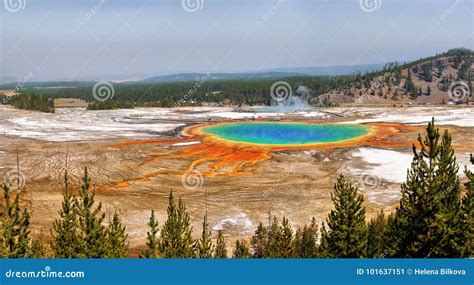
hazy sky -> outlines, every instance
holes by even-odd
[[[143,76],[184,72],[231,72],[286,67],[345,65],[411,60],[441,52],[456,47],[474,48],[473,0],[364,0],[285,0],[190,0],[186,1],[176,0],[96,0],[5,0],[1,7],[0,38],[1,43],[0,60],[0,75],[23,77],[31,72],[34,80],[60,80],[101,79],[107,75]],[[193,13],[194,4],[200,5],[198,10]]]

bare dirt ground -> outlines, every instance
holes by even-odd
[[[331,208],[330,193],[339,172],[347,175],[357,185],[362,187],[366,203],[368,218],[372,217],[382,208],[388,213],[397,206],[397,199],[380,200],[368,199],[372,191],[398,191],[400,184],[382,179],[373,187],[368,187],[358,174],[350,171],[351,167],[375,167],[362,159],[352,155],[356,148],[340,148],[320,150],[295,150],[270,153],[271,158],[249,167],[240,175],[230,176],[223,171],[202,178],[202,187],[190,189],[183,186],[182,174],[195,158],[167,159],[166,155],[159,160],[149,163],[157,154],[171,152],[183,147],[172,142],[141,144],[131,144],[124,147],[116,147],[117,143],[124,142],[124,138],[86,141],[55,142],[15,136],[0,135],[0,172],[1,178],[16,168],[16,152],[18,148],[22,176],[26,182],[21,194],[24,203],[30,208],[32,216],[32,231],[35,236],[41,233],[47,236],[61,206],[66,153],[69,148],[69,173],[74,188],[79,189],[83,167],[89,167],[93,183],[97,189],[97,201],[102,202],[104,211],[110,216],[116,210],[120,212],[127,229],[131,249],[135,253],[144,245],[150,211],[154,208],[161,226],[166,218],[167,198],[171,190],[184,200],[190,214],[196,237],[201,233],[201,222],[207,205],[210,225],[214,231],[223,229],[229,245],[237,238],[249,238],[260,221],[267,223],[269,214],[288,217],[295,229],[309,222],[313,216],[320,222],[324,221]],[[456,152],[463,156],[463,163],[467,162],[467,154],[474,151],[474,128],[458,126],[441,126],[452,131]],[[406,130],[390,140],[416,140],[417,130]],[[401,147],[391,150],[410,155],[410,147]],[[180,135],[167,134],[155,135],[159,139],[174,138]],[[352,119],[363,118],[359,113]],[[146,176],[147,172],[155,175]]]

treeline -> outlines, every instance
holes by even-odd
[[[17,95],[3,98],[5,99],[3,103],[11,105],[18,109],[31,110],[49,113],[54,113],[54,100],[44,95],[40,95],[32,93],[22,93]]]
[[[52,88],[26,89],[26,91],[49,98],[76,98],[88,101],[90,110],[140,107],[169,107],[208,104],[213,104],[226,106],[259,105],[272,105],[272,99],[270,89],[273,83],[278,80],[287,81],[292,87],[294,94],[299,86],[305,86],[312,90],[309,96],[315,98],[333,89],[342,87],[353,82],[353,76],[302,76],[268,80],[205,80],[193,82],[153,83],[114,83],[114,97],[104,102],[97,102],[92,95],[93,84],[86,86],[81,85],[76,88]]]
[[[102,110],[121,109],[131,109],[135,107],[134,103],[132,102],[127,101],[123,100],[107,100],[105,101],[93,101],[88,103],[87,109],[90,110]]]
[[[166,219],[161,228],[153,210],[148,223],[149,230],[146,235],[146,245],[139,256],[143,258],[224,258],[231,256],[237,258],[371,258],[398,257],[402,258],[473,257],[474,225],[473,199],[474,173],[464,169],[468,180],[463,186],[457,174],[459,170],[451,143],[451,136],[446,130],[442,135],[432,122],[428,124],[425,135],[418,138],[419,148],[413,147],[414,156],[406,180],[401,186],[401,200],[396,210],[387,216],[382,212],[367,223],[363,196],[343,175],[339,176],[330,197],[334,206],[320,227],[313,218],[309,224],[294,231],[287,218],[270,217],[268,225],[259,224],[250,241],[237,240],[232,251],[228,253],[223,234],[220,230],[216,237],[212,238],[206,213],[203,218],[201,237],[193,240],[189,214],[181,198],[176,201],[174,195],[170,193]],[[0,256],[5,257],[52,257],[65,258],[88,257],[125,257],[129,256],[126,230],[118,213],[104,226],[105,215],[100,204],[95,202],[95,191],[91,188],[88,173],[85,169],[81,188],[77,196],[71,192],[66,172],[62,207],[51,231],[52,242],[48,245],[29,237],[29,214],[27,209],[20,210],[18,192],[13,199],[8,182],[3,183],[4,197],[2,201],[0,215]],[[474,158],[471,154],[471,161],[474,165]]]

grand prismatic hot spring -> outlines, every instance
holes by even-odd
[[[187,127],[183,130],[184,137],[161,141],[139,141],[134,143],[179,143],[184,147],[155,154],[145,165],[176,159],[188,159],[192,162],[186,167],[185,171],[198,171],[203,175],[211,175],[218,172],[227,175],[247,174],[252,172],[252,168],[256,163],[272,158],[271,153],[280,151],[306,149],[320,149],[327,151],[336,148],[349,148],[361,146],[378,146],[382,144],[390,144],[390,142],[380,139],[398,132],[400,125],[354,124],[346,124],[342,122],[330,123],[319,121],[241,121],[239,122],[221,122],[213,124],[200,124]],[[179,175],[183,170],[164,167],[160,165],[159,170],[148,173],[143,177],[147,178],[164,173],[175,172]],[[120,148],[129,144],[114,144]]]
[[[259,145],[280,146],[299,146],[340,142],[361,137],[370,133],[370,127],[361,125],[325,124],[298,122],[241,122],[235,123],[220,124],[201,128],[203,134],[213,135],[218,139],[239,143],[247,143]]]

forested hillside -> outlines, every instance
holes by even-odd
[[[322,99],[336,104],[345,103],[368,104],[388,104],[392,103],[417,104],[464,104],[472,102],[472,83],[474,70],[473,61],[473,51],[468,49],[455,49],[432,57],[422,59],[406,64],[390,63],[380,72],[357,74],[353,83],[340,88],[336,88],[330,92],[321,96]]]

